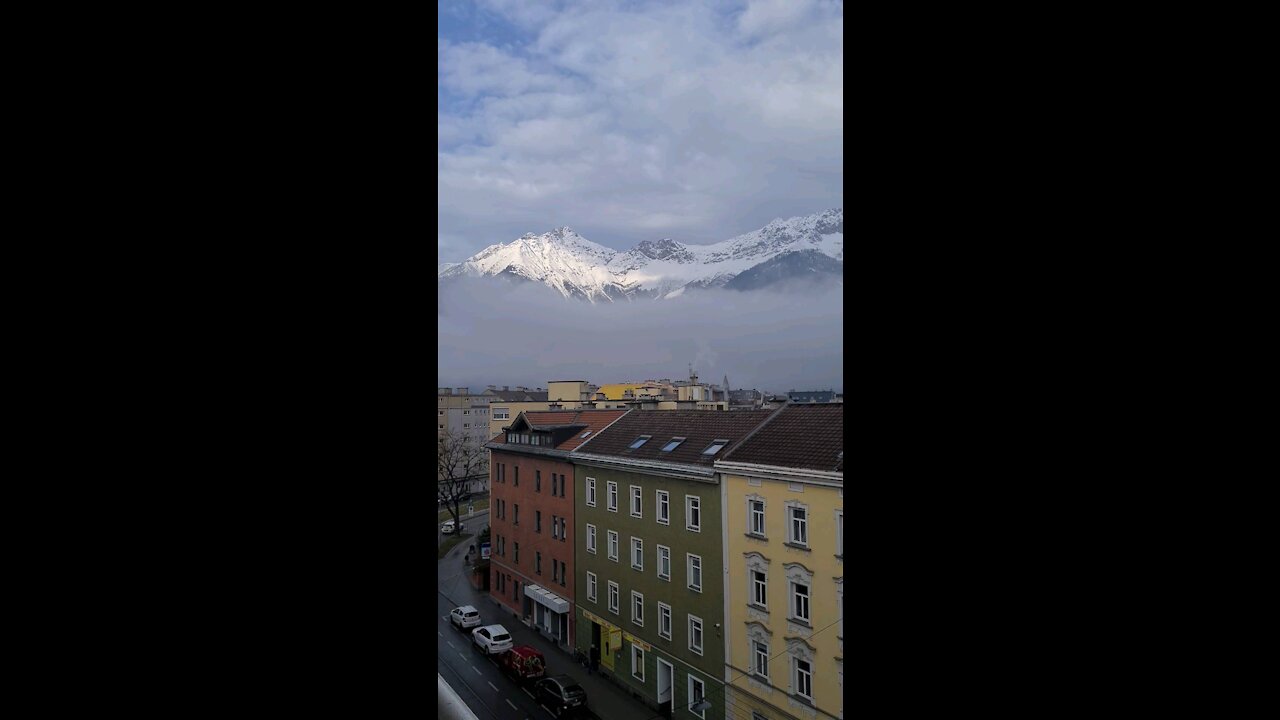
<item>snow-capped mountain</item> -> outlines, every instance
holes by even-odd
[[[592,302],[637,297],[675,298],[688,289],[725,286],[740,274],[784,254],[811,251],[827,256],[832,262],[783,262],[771,264],[769,272],[754,272],[752,282],[738,285],[754,288],[771,278],[781,279],[790,267],[797,272],[831,271],[843,264],[843,210],[834,209],[813,215],[774,221],[758,230],[710,245],[685,245],[670,238],[642,242],[632,249],[621,253],[590,241],[565,226],[541,235],[527,234],[510,243],[493,245],[464,262],[437,270],[440,282],[459,277],[505,276],[543,283],[567,297],[580,297]]]

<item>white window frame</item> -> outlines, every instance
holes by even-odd
[[[670,492],[663,490],[656,490],[657,523],[665,525],[670,525]],[[666,512],[663,512],[664,508]]]
[[[767,587],[768,581],[767,572],[761,571],[750,567],[748,570],[751,582],[751,595],[749,596],[751,604],[767,609]],[[757,574],[765,576],[763,582],[756,577]],[[763,595],[764,601],[760,601],[760,595]]]
[[[686,495],[686,506],[685,510],[686,530],[696,532],[700,532],[701,511],[701,497],[692,495]],[[698,525],[690,524],[694,509],[694,503],[697,504]]]
[[[638,680],[643,683],[645,679],[644,656],[644,649],[637,645],[631,644],[631,660],[632,666],[631,673],[633,678]]]
[[[635,485],[630,485],[630,513],[632,517],[643,518],[642,497],[642,487]]]
[[[658,602],[659,620],[658,633],[659,637],[669,640],[672,640],[672,631],[673,627],[672,618],[672,607],[666,603]],[[664,619],[667,629],[667,633],[663,633],[663,627]]]
[[[631,566],[633,570],[643,571],[643,539],[638,537],[632,536],[630,545],[631,561]],[[639,561],[637,564],[637,549]]]
[[[609,530],[607,532],[607,541],[608,545],[607,550],[607,555],[609,559],[618,563],[619,535],[617,531]]]
[[[598,579],[595,573],[587,571],[586,575],[587,579],[587,597],[592,602],[598,602],[597,597],[597,593]]]
[[[786,508],[787,534],[787,542],[803,547],[809,547],[808,538],[809,523],[811,516],[808,506],[794,501],[788,501]],[[800,527],[804,535],[802,539],[797,537],[796,529],[797,525],[796,513],[797,509],[804,513],[804,519]]]
[[[671,548],[664,545],[657,545],[657,577],[670,583],[671,579]],[[663,562],[662,562],[665,550],[667,575],[663,575]]]
[[[592,477],[586,477],[586,505],[590,507],[596,507],[596,479]]]
[[[595,525],[589,523],[585,525],[587,529],[586,550],[592,554],[597,554],[597,529]]]
[[[701,618],[693,615],[689,613],[687,621],[688,641],[688,649],[700,656],[703,655],[703,647],[705,644],[705,626]],[[698,629],[696,634],[702,641],[696,648],[694,644],[695,634],[694,627],[696,623]]]
[[[706,690],[706,683],[692,674],[689,674],[687,683],[688,701],[686,708],[690,714],[705,720],[706,714],[705,709],[700,712],[693,711],[692,708],[697,702],[696,697],[700,700],[708,700]],[[695,695],[694,688],[696,682],[701,688],[701,696]]]
[[[616,481],[607,481],[607,510],[611,512],[617,512],[618,486]]]
[[[811,623],[812,612],[813,590],[812,584],[802,583],[790,579],[789,583],[790,605],[789,609],[790,613],[789,619],[801,620],[806,623]],[[804,596],[805,600],[804,602],[806,614],[802,616],[796,612],[799,605],[798,599],[800,596],[797,590],[800,587],[804,587],[806,591]]]
[[[748,533],[754,536],[761,537],[767,537],[766,528],[766,503],[765,499],[757,497],[750,497],[748,500]],[[759,528],[756,527],[756,518],[759,517]],[[756,508],[757,504],[759,508],[757,513]]]
[[[619,613],[618,605],[620,598],[620,592],[618,583],[612,581],[608,581],[608,610],[617,616]]]
[[[506,420],[510,419],[510,408],[505,408],[497,407],[493,409],[494,411],[492,417],[495,420]]]
[[[690,553],[686,553],[686,587],[691,590],[702,593],[703,568],[701,556]],[[695,558],[697,561],[698,586],[693,586],[693,571]]]
[[[768,668],[770,656],[770,648],[768,643],[763,641],[752,639],[750,643],[751,661],[749,665],[753,676],[762,678],[767,681],[769,679]],[[760,672],[760,663],[763,653],[764,672]]]
[[[813,699],[813,663],[802,658],[791,656],[792,684],[793,693],[798,696],[804,698],[812,703]],[[799,667],[800,662],[803,662],[810,666],[807,673],[808,681],[809,694],[804,694],[801,690],[800,677],[802,672]]]
[[[836,556],[843,557],[843,510],[839,509],[835,511],[836,537]]]
[[[640,627],[644,627],[644,597],[642,593],[635,591],[631,591],[631,619],[632,623]],[[636,613],[638,600],[639,614]]]

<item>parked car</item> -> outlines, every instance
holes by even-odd
[[[469,605],[465,605],[453,609],[450,614],[450,621],[456,628],[463,629],[477,627],[481,625],[481,620],[478,610],[473,606]]]
[[[566,711],[577,712],[587,709],[587,699],[585,690],[577,682],[567,675],[561,675],[540,680],[535,684],[535,693],[539,701],[544,703],[555,712],[559,714]]]
[[[502,625],[496,624],[478,628],[472,632],[473,646],[488,655],[495,655],[512,650],[513,642],[511,636]]]
[[[513,647],[510,652],[504,654],[499,663],[504,671],[519,682],[531,682],[544,677],[546,665],[544,655],[532,646],[522,645]]]
[[[441,525],[440,532],[443,534],[450,534],[454,533],[455,529],[455,524],[453,520],[449,520]]]

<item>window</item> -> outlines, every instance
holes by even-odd
[[[767,643],[762,641],[752,640],[752,656],[751,671],[756,675],[768,678],[769,647]]]
[[[519,543],[515,541],[514,546],[514,561],[517,565],[519,562]]]
[[[688,587],[696,591],[701,592],[702,588],[702,562],[700,556],[691,554],[687,554],[687,559]]]
[[[807,622],[810,620],[810,608],[809,604],[810,590],[808,585],[792,581],[791,586],[792,590],[791,617],[797,619]]]
[[[689,705],[686,706],[690,713],[700,718],[705,718],[705,709],[700,711],[694,711],[692,707],[705,699],[705,683],[691,674],[688,677],[688,689]]]
[[[592,602],[597,602],[597,574],[587,571],[587,597]]]
[[[535,469],[535,492],[540,492],[541,483],[540,480],[540,469]]]
[[[639,626],[644,626],[643,596],[640,592],[631,591],[632,607],[632,622]]]
[[[559,477],[558,479],[558,474],[553,472],[552,475],[552,487],[551,492],[553,496],[559,496],[558,485]]]
[[[669,492],[662,490],[656,491],[657,503],[657,520],[660,524],[669,525],[670,521],[669,515],[670,509]]]
[[[719,452],[729,441],[726,439],[717,439],[701,454],[711,456]]]
[[[669,640],[672,638],[672,614],[671,607],[664,603],[658,602],[659,616],[659,623],[658,632],[659,636]]]
[[[541,565],[542,555],[540,551],[535,552],[535,570],[536,574],[541,575]]]
[[[765,536],[765,501],[753,499],[748,502],[749,508],[749,523],[748,525],[750,534],[761,536]]]
[[[580,435],[580,439],[584,439],[591,435],[592,431],[588,430]]]
[[[559,573],[558,575],[559,567],[558,562],[553,558],[551,562],[553,570],[553,582],[559,582]]]
[[[567,586],[567,566],[562,560],[560,563],[560,584],[563,586]]]
[[[768,720],[767,717],[757,712],[753,711],[752,714],[752,720]]]
[[[647,435],[642,435],[637,438],[629,447],[631,449],[637,449],[644,445],[651,436]]]
[[[608,609],[615,614],[618,614],[619,592],[619,587],[617,583],[609,580],[608,585]]]
[[[553,539],[559,539],[559,518],[553,514],[552,519],[552,529]]]
[[[667,453],[672,451],[682,444],[686,438],[682,437],[676,437],[661,448],[661,452]]]
[[[505,420],[510,419],[509,412],[509,408],[498,408],[494,407],[492,416],[494,420]]]
[[[560,519],[560,540],[564,543],[567,539],[567,535],[566,518],[562,517]]]
[[[518,503],[513,505],[514,513],[513,525],[519,525],[519,508]]]
[[[613,512],[617,512],[617,483],[614,481],[607,481],[607,509]]]
[[[631,505],[630,512],[632,517],[642,517],[642,489],[638,486],[630,485],[631,497]]]
[[[535,514],[535,533],[541,533],[541,511],[536,509]]]
[[[788,541],[798,545],[807,546],[807,507],[799,505],[788,506],[789,522]]]
[[[843,557],[843,510],[837,510],[835,514],[836,526],[836,557]]]
[[[592,507],[596,506],[596,478],[587,477],[586,480],[586,505]]]
[[[566,492],[566,476],[563,474],[561,474],[560,479],[560,497],[567,497]]]
[[[643,541],[641,538],[631,537],[631,565],[634,570],[643,570]]]
[[[438,410],[438,415],[442,416],[445,415],[445,411],[443,410]]]
[[[644,652],[642,648],[634,644],[630,647],[632,651],[631,656],[632,669],[631,671],[634,678],[643,682],[644,680]]]
[[[688,618],[689,642],[688,648],[700,655],[703,653],[703,624],[701,618],[690,614]]]
[[[514,469],[514,478],[513,485],[518,487],[519,481],[519,468],[517,465]]]
[[[438,424],[438,428],[440,429],[444,429],[446,425],[442,424]]]
[[[765,573],[757,570],[751,570],[752,582],[752,590],[751,599],[754,604],[763,607],[767,607],[767,577]]]
[[[686,496],[686,529],[693,531],[700,531],[700,498],[696,496]]]
[[[794,678],[794,686],[796,694],[809,700],[812,701],[812,671],[811,664],[804,660],[797,658],[793,658]]]
[[[463,413],[465,415],[470,414],[470,410],[464,410]]]
[[[607,535],[608,545],[607,552],[609,559],[616,562],[618,559],[618,535],[617,531],[608,530]]]
[[[661,545],[657,545],[658,555],[658,565],[657,572],[659,578],[669,581],[671,576],[671,551],[669,547]]]

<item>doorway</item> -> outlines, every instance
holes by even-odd
[[[663,716],[668,718],[672,717],[672,699],[673,665],[658,657],[657,662],[657,698],[660,712]]]

